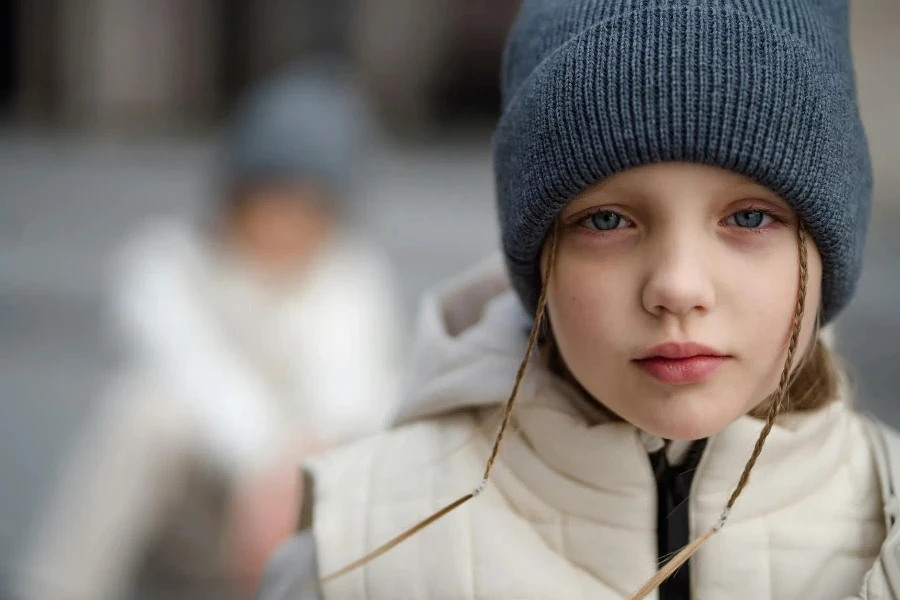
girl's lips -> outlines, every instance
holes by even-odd
[[[696,355],[684,358],[666,358],[658,356],[632,361],[638,366],[660,382],[676,385],[681,385],[700,382],[711,376],[730,357],[715,355]]]
[[[691,358],[697,356],[702,356],[723,357],[725,354],[709,346],[694,342],[668,342],[653,347],[642,353],[637,360],[651,359],[655,358],[680,359]]]

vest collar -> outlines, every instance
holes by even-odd
[[[600,419],[576,389],[544,370],[536,369],[523,386],[514,415],[514,434],[505,440],[502,455],[511,472],[544,501],[564,513],[574,514],[598,521],[614,520],[621,526],[637,529],[655,529],[655,481],[647,453],[659,448],[660,440],[627,423]],[[731,512],[730,523],[759,517],[803,498],[823,486],[841,460],[850,431],[849,407],[841,400],[812,413],[783,415],[774,427],[755,466],[750,481]],[[717,521],[750,456],[764,422],[745,415],[708,441],[692,484],[693,517],[698,527],[710,527]],[[671,444],[668,450],[670,462],[678,462],[685,444]]]

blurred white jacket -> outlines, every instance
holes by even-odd
[[[182,225],[160,225],[136,240],[124,254],[121,289],[115,309],[126,344],[139,362],[175,383],[187,403],[204,424],[203,434],[213,458],[225,468],[240,468],[264,461],[280,433],[302,431],[328,442],[343,441],[380,428],[390,416],[390,403],[397,395],[399,329],[393,291],[394,280],[387,260],[373,247],[346,234],[339,236],[292,286],[276,288],[224,249],[216,249]]]
[[[24,567],[18,597],[29,600],[77,599],[94,600],[119,597],[137,575],[158,531],[186,518],[176,514],[200,496],[191,482],[201,471],[209,481],[223,483],[264,468],[287,453],[343,442],[380,429],[389,420],[397,383],[401,328],[395,306],[392,271],[377,250],[347,235],[339,236],[293,286],[276,289],[198,232],[177,223],[157,223],[134,238],[115,263],[114,328],[125,352],[125,365],[94,420],[64,464],[64,476]],[[200,512],[221,510],[222,502],[212,493],[187,526],[206,530],[193,536],[210,541],[218,535],[215,515],[206,515],[213,525],[198,525]],[[191,541],[212,565],[215,551],[196,539]],[[168,558],[200,572],[196,557]]]

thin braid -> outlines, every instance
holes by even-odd
[[[491,453],[484,470],[483,478],[485,482],[489,477],[499,452],[500,445],[511,418],[514,405],[531,355],[537,343],[546,311],[546,304],[550,277],[553,272],[557,250],[559,232],[557,223],[551,232],[548,242],[548,261],[544,282],[539,299],[533,326],[530,334],[524,357],[518,369],[514,385],[505,406],[504,416],[493,445]]]
[[[548,258],[547,267],[535,317],[524,356],[517,372],[515,383],[505,406],[502,422],[495,438],[490,456],[486,464],[482,479],[474,490],[459,498],[357,560],[336,571],[321,578],[318,583],[326,583],[349,573],[367,564],[395,547],[480,494],[484,490],[498,455],[501,442],[510,422],[513,408],[532,353],[537,343],[546,311],[547,293],[556,258],[559,234],[560,234],[558,221],[551,231],[548,241]],[[300,591],[309,591],[310,585]]]
[[[441,518],[473,498],[475,494],[471,492],[449,504],[427,518],[421,521],[406,531],[383,544],[370,553],[337,571],[326,576],[321,579],[321,583],[325,583],[338,578],[364,565],[389,551],[407,539]]]
[[[725,508],[730,511],[748,483],[751,472],[774,425],[775,421],[785,402],[795,354],[798,345],[801,326],[804,314],[807,289],[808,272],[806,238],[805,231],[801,225],[799,230],[800,262],[800,288],[792,326],[792,332],[787,355],[780,379],[778,390],[767,412],[764,426],[758,438],[753,451],[743,471],[738,483]]]
[[[807,235],[802,223],[798,230],[799,260],[799,292],[793,319],[791,334],[788,350],[777,392],[773,397],[767,413],[765,422],[750,457],[745,466],[738,483],[717,523],[710,529],[694,540],[680,551],[657,572],[630,600],[642,600],[656,589],[690,559],[704,543],[724,526],[736,501],[748,484],[750,475],[761,453],[766,440],[782,407],[787,393],[794,357],[798,343],[804,313],[807,290],[808,270],[808,260],[806,244]]]

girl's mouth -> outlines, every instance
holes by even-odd
[[[638,366],[653,377],[661,382],[674,385],[696,383],[704,380],[711,376],[729,357],[723,356],[697,355],[692,357],[675,359],[656,357],[632,361]]]
[[[732,357],[707,346],[695,343],[665,343],[650,349],[642,357],[631,361],[660,382],[673,385],[682,385],[700,382],[714,374],[722,364]]]

